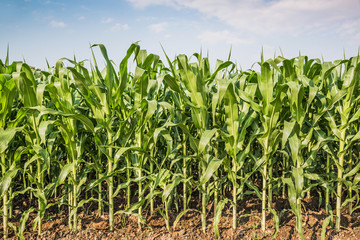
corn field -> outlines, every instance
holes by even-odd
[[[296,226],[299,236],[303,238],[302,221],[303,212],[302,201],[309,194],[321,195],[322,205],[328,215],[323,226],[323,239],[328,225],[340,231],[342,211],[345,207],[350,214],[359,209],[360,165],[359,157],[360,123],[360,57],[328,62],[301,56],[290,59],[279,57],[258,62],[259,70],[241,70],[231,61],[217,61],[215,67],[211,67],[208,58],[196,53],[191,56],[178,55],[172,60],[166,56],[163,62],[158,55],[149,54],[134,42],[118,66],[109,59],[106,48],[100,44],[91,46],[91,51],[101,51],[106,68],[100,70],[94,56],[87,69],[84,62],[63,58],[47,71],[36,69],[22,62],[9,63],[8,53],[4,62],[0,61],[0,96],[1,212],[4,227],[3,238],[8,239],[9,228],[13,228],[18,238],[22,239],[30,214],[36,214],[32,230],[41,233],[45,213],[50,207],[59,206],[66,214],[71,231],[79,230],[79,212],[86,204],[95,203],[100,215],[108,214],[110,231],[114,230],[114,215],[136,215],[140,225],[146,224],[144,211],[149,210],[150,214],[161,214],[169,231],[190,211],[197,212],[201,217],[203,232],[210,228],[218,238],[220,218],[225,207],[232,208],[232,229],[238,228],[238,203],[248,194],[262,199],[260,224],[261,230],[266,231],[266,214],[270,214],[278,225],[280,213],[273,209],[273,196],[286,196],[296,219]],[[37,202],[23,213],[18,227],[9,222],[14,217],[15,199],[33,198]],[[214,222],[210,227],[206,223],[209,202],[213,202]],[[120,209],[113,203],[120,195],[125,197],[125,208]],[[201,204],[199,209],[189,208],[189,202],[195,198]],[[177,216],[176,221],[170,221],[168,212],[176,208]],[[136,65],[132,73],[129,64]]]

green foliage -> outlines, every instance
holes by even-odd
[[[14,228],[18,237],[22,239],[30,212],[38,212],[34,224],[40,234],[46,210],[53,205],[66,205],[69,209],[69,228],[78,231],[78,211],[91,201],[98,204],[99,214],[104,214],[104,204],[108,205],[110,230],[114,230],[114,214],[125,214],[137,216],[140,224],[146,224],[144,210],[150,206],[150,214],[160,213],[165,219],[167,228],[170,232],[185,214],[191,211],[201,214],[203,231],[207,229],[206,218],[210,210],[206,208],[210,200],[214,203],[214,229],[216,237],[220,237],[219,227],[224,208],[231,205],[233,212],[233,229],[237,228],[239,216],[237,205],[244,195],[253,194],[262,200],[261,229],[265,231],[266,214],[271,214],[275,223],[275,237],[281,216],[272,207],[272,196],[286,194],[297,220],[297,230],[302,238],[302,199],[313,192],[324,193],[326,209],[329,215],[323,224],[322,235],[324,239],[327,225],[332,224],[333,213],[329,211],[331,191],[336,197],[336,229],[340,228],[341,207],[348,205],[351,213],[360,207],[358,195],[360,187],[359,161],[360,69],[359,57],[331,62],[322,62],[302,56],[291,59],[277,58],[259,62],[259,72],[237,70],[235,63],[218,61],[213,71],[208,59],[197,53],[190,57],[180,54],[172,61],[166,56],[166,65],[156,54],[149,54],[135,43],[130,46],[118,67],[110,60],[105,46],[101,44],[91,45],[91,51],[100,50],[105,61],[105,69],[100,70],[94,57],[89,69],[83,63],[63,58],[47,71],[41,71],[21,62],[0,61],[0,135],[1,173],[0,186],[5,240],[8,236],[8,227]],[[11,222],[14,200],[26,196],[34,197],[39,202],[25,211],[17,228]],[[190,209],[188,203],[194,196],[194,192],[198,192],[201,209]],[[118,210],[113,201],[121,195],[126,195],[126,207]],[[178,213],[175,221],[171,222],[169,211]],[[130,61],[134,65],[134,72],[129,72]]]

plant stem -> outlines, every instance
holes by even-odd
[[[103,210],[102,193],[102,184],[103,183],[99,182],[98,187],[98,192],[99,190],[98,197],[98,208],[99,216],[102,216],[103,214]],[[99,149],[98,152],[99,165],[102,166],[101,156],[101,152]],[[99,179],[101,178],[100,173],[97,173],[98,180]]]
[[[38,229],[38,234],[40,237],[42,230],[42,221],[41,217],[42,203],[40,198],[38,198],[38,214],[39,218]],[[40,184],[42,189],[42,182],[41,173],[40,175],[41,171],[41,164],[39,158],[37,161],[38,183],[39,182]],[[42,190],[41,188],[40,190]]]
[[[282,173],[282,177],[285,178],[286,161],[286,158],[287,157],[283,156],[283,162]],[[284,184],[282,184],[282,198],[285,198],[286,185]]]
[[[214,189],[215,187],[214,194],[214,212],[215,214],[216,210],[218,202],[218,193],[219,189],[218,176],[218,170],[216,170],[215,175],[215,184]]]
[[[4,239],[7,239],[8,237],[8,201],[8,196],[7,192],[5,192],[3,198],[3,225]],[[6,164],[5,153],[2,153],[1,156],[1,160],[2,164],[1,169],[2,167],[2,176],[4,176],[6,172]]]
[[[352,149],[352,148],[351,146],[349,153],[350,151],[349,162],[349,169],[353,169],[352,154],[353,154]],[[349,196],[350,200],[352,197],[352,186],[350,185],[348,189]],[[352,201],[350,201],[349,204],[349,214],[353,213],[352,212]]]
[[[273,173],[272,162],[271,158],[269,161],[268,176],[269,181],[268,188],[268,207],[271,208],[272,206],[272,186],[271,181]]]
[[[265,164],[263,168],[263,172],[262,195],[262,210],[261,227],[262,231],[265,232],[266,228],[266,186],[267,168],[267,164]]]
[[[11,219],[13,216],[13,205],[11,200],[9,203],[9,218]],[[12,196],[13,190],[12,186],[10,186],[9,189],[9,196]]]
[[[153,197],[151,197],[150,202],[150,215],[152,216],[154,212],[154,201]],[[154,169],[153,163],[152,159],[151,161],[150,159],[150,175],[153,175],[153,170],[154,172],[153,167]],[[156,145],[153,150],[152,148],[151,155],[152,156],[154,157],[154,152],[156,152]],[[150,187],[152,188],[154,187]],[[153,190],[155,189],[151,189]]]
[[[203,191],[201,195],[202,207],[202,212],[201,216],[202,224],[202,229],[205,234],[206,228],[206,200],[207,196],[206,189],[206,184],[205,182],[202,186]],[[201,159],[200,164],[199,164],[201,167],[201,171],[199,171],[203,176],[205,173],[206,169],[205,162],[204,164],[205,159]]]
[[[202,221],[202,229],[205,234],[206,228],[206,192],[205,194],[206,188],[206,184],[203,184],[202,189],[203,187],[204,191],[202,194],[202,213],[201,217]]]
[[[127,184],[127,208],[129,208],[131,203],[131,198],[130,194],[131,196],[130,180],[130,154],[128,151],[126,161],[127,168],[126,170]]]
[[[110,231],[113,231],[114,227],[114,213],[113,194],[113,183],[114,179],[112,175],[109,179],[108,184],[108,188],[109,212],[109,221]],[[113,170],[112,153],[112,148],[108,148],[108,152],[109,156],[108,161],[108,174],[112,174]],[[110,131],[108,131],[108,144],[110,145],[112,140],[112,136]]]
[[[330,199],[329,188],[326,188],[325,195],[325,205],[326,213],[329,214],[330,208],[329,210]],[[326,153],[326,174],[328,177],[330,170],[330,155]]]
[[[166,198],[165,203],[165,208],[166,222],[166,226],[169,232],[170,230],[171,232],[169,221],[168,205],[168,200]]]
[[[142,177],[142,165],[143,159],[140,159],[144,156],[143,155],[139,153],[138,156],[137,161],[138,159],[138,171],[137,169],[138,176],[137,176],[140,180]],[[142,184],[141,179],[138,183],[138,200],[139,202],[142,201]],[[142,130],[141,128],[138,134],[137,141],[138,139],[138,147],[142,147],[143,136],[142,135]],[[140,217],[142,214],[142,207],[141,205],[138,209],[138,213]],[[140,222],[140,218],[139,220],[139,224],[141,227]]]
[[[186,159],[187,153],[186,144],[186,140],[185,142],[186,137],[184,133],[183,153],[184,155],[183,162],[183,175],[185,180],[187,177]],[[187,210],[187,189],[186,182],[184,182],[183,185],[183,210]]]
[[[69,202],[68,211],[69,216],[68,221],[69,229],[72,231],[73,230],[72,223],[70,215],[72,209],[73,203],[73,191],[72,193],[73,189],[72,191],[69,185],[68,201]]]
[[[298,232],[300,236],[303,236],[302,224],[302,220],[301,215],[302,217],[301,210],[301,200],[299,197],[296,201],[298,210],[298,215],[296,217],[296,227]]]
[[[4,226],[3,224],[4,232],[4,239],[7,239],[8,235],[8,202],[7,204],[8,200],[8,197],[6,192],[5,191],[3,198],[3,222]]]
[[[233,184],[233,216],[233,220],[232,227],[234,231],[236,230],[237,226],[237,216],[236,218],[237,212],[237,195],[236,178],[237,173],[236,158],[236,154],[233,158],[233,167],[235,175],[235,178]]]
[[[75,210],[74,209],[73,222],[73,230],[75,231],[79,230],[77,228],[77,196],[77,187],[76,183],[77,181],[76,164],[74,164],[73,171],[73,178],[75,182],[73,185],[73,207]]]
[[[99,203],[98,204],[98,208],[99,216],[102,216],[103,214],[103,210],[102,195],[102,185],[101,181],[98,185],[98,189],[99,193],[98,198]],[[98,174],[98,178],[100,178],[100,174]]]
[[[138,184],[138,188],[139,194],[138,192],[139,198],[139,202],[142,201],[142,185],[141,181],[139,181]],[[138,176],[140,180],[142,178],[142,171],[140,168],[138,171]],[[138,213],[140,217],[142,214],[142,206],[140,206],[138,210]],[[139,222],[140,224],[140,220],[139,218]]]
[[[342,151],[344,151],[345,143],[344,138],[345,140],[346,129],[343,129],[341,133],[341,137],[340,141],[339,152],[341,153],[339,157],[339,164],[341,168],[338,168],[338,175],[337,192],[336,211],[336,221],[335,225],[336,231],[339,231],[340,230],[341,220],[341,205],[342,187],[342,183],[340,180],[342,179],[343,175],[343,173],[342,168],[344,164],[344,160],[345,152]]]
[[[113,195],[113,177],[110,177],[109,180],[109,187],[108,185],[109,193],[109,221],[110,231],[113,231],[114,227],[114,212]],[[110,165],[109,168],[110,170]]]

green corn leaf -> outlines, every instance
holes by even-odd
[[[22,127],[9,127],[5,129],[0,127],[0,154],[3,154],[8,148],[10,143],[13,139],[16,133],[22,130],[24,128]]]
[[[175,177],[175,178],[170,184],[166,185],[166,186],[162,195],[163,200],[168,199],[169,196],[173,190],[181,181],[181,177]]]
[[[56,186],[58,186],[64,183],[64,182],[67,177],[71,172],[73,168],[76,163],[77,162],[73,162],[66,164],[64,167],[63,166],[59,175],[56,180]]]
[[[273,100],[273,94],[274,84],[272,79],[270,66],[269,63],[265,62],[261,65],[261,73],[259,77],[259,89],[263,99],[265,114],[268,115],[270,114],[270,107],[271,103]]]
[[[352,168],[350,171],[343,175],[343,178],[346,179],[349,177],[350,177],[358,173],[360,169],[360,162],[358,163],[354,166]]]
[[[146,152],[141,148],[139,147],[123,147],[111,146],[112,148],[117,149],[117,150],[114,156],[114,165],[118,165],[117,164],[120,159],[120,158],[125,152],[130,151],[136,151],[144,153]]]
[[[31,72],[26,64],[22,64],[22,69],[26,70],[26,72],[23,72],[13,73],[13,77],[16,84],[18,90],[21,95],[25,107],[32,107],[37,105],[37,99],[35,91],[35,88],[36,84]],[[29,80],[29,76],[31,76],[30,78]]]
[[[55,120],[50,120],[46,121],[41,121],[41,122],[39,126],[39,134],[41,141],[41,143],[45,144],[46,142],[46,134],[49,126],[53,125],[55,122]]]
[[[204,151],[206,147],[209,143],[211,139],[217,131],[217,129],[212,129],[210,130],[205,130],[203,134],[201,136],[198,147],[198,154],[200,154]]]
[[[244,91],[243,91],[239,89],[238,88],[237,92],[240,98],[251,105],[251,108],[257,112],[260,113],[262,108],[261,107],[258,103],[256,103],[250,95]]]
[[[209,78],[214,79],[218,73],[230,66],[234,66],[234,63],[230,61],[225,61],[227,62],[224,62],[219,65],[211,76],[211,77]]]
[[[41,106],[35,106],[37,107],[32,107],[28,108],[29,111],[33,111],[35,110],[39,112],[41,116],[42,115],[48,115],[46,114],[55,115],[59,115],[61,116],[73,118],[82,122],[87,130],[93,132],[94,132],[94,126],[92,122],[87,116],[80,114],[78,114],[66,113],[55,110]]]
[[[295,214],[297,211],[296,201],[297,199],[296,194],[296,190],[293,181],[289,178],[284,178],[282,179],[283,183],[288,185],[288,194],[289,202],[291,206],[291,207]]]
[[[220,221],[222,212],[225,206],[229,200],[229,199],[226,198],[222,200],[217,203],[214,216],[213,228],[214,226],[215,237],[218,238],[219,238],[220,234],[219,233],[218,225]]]
[[[301,195],[304,187],[304,179],[303,168],[301,167],[296,167],[298,168],[293,168],[292,173],[294,180],[295,184],[296,195],[298,199]]]
[[[69,218],[74,217],[72,216],[76,213],[74,212],[79,210],[78,209],[83,207],[86,204],[90,202],[97,202],[98,200],[98,199],[91,197],[90,198],[81,200],[77,205],[76,207],[73,207],[69,215]]]
[[[21,217],[19,226],[17,231],[16,234],[17,235],[19,239],[25,239],[23,235],[24,232],[26,227],[26,223],[28,219],[30,214],[36,210],[36,209],[32,207],[23,212]]]
[[[233,141],[234,142],[230,143],[233,147],[236,146],[239,136],[239,112],[234,90],[234,87],[232,83],[230,83],[227,90],[225,95],[224,96],[224,100],[225,112],[227,129],[228,133],[233,137]]]
[[[145,122],[149,121],[150,118],[154,116],[156,109],[157,111],[158,102],[155,100],[146,100],[147,104],[148,105],[146,114],[145,118]]]
[[[180,93],[181,91],[179,85],[175,79],[171,76],[167,74],[167,75],[164,76],[164,79],[163,79],[166,84],[174,91]]]
[[[331,220],[333,217],[332,213],[330,216],[326,217],[323,223],[322,227],[321,236],[321,240],[325,240],[326,238],[326,229],[328,225],[329,225]]]
[[[178,214],[173,224],[173,228],[175,229],[178,223],[183,216],[187,213],[193,211],[198,212],[200,215],[201,213],[200,211],[196,209],[192,209],[188,208],[189,209],[184,210]]]
[[[272,239],[275,238],[278,232],[279,228],[280,221],[279,217],[276,212],[275,209],[271,208],[269,209],[272,214],[272,218],[273,218],[275,230],[272,236]]]
[[[5,173],[3,177],[1,178],[0,185],[0,192],[1,196],[5,196],[4,195],[8,190],[19,169],[12,165]]]
[[[222,159],[220,160],[214,160],[210,161],[210,162],[207,167],[205,171],[201,177],[200,180],[200,184],[198,185],[202,185],[209,181],[209,180],[217,170],[220,166],[222,164],[223,160]]]
[[[171,172],[169,170],[165,169],[160,169],[159,173],[157,175],[156,173],[156,178],[154,183],[153,188],[155,188],[161,183],[165,182],[165,181],[171,174]]]
[[[284,149],[291,133],[294,127],[295,123],[296,122],[292,122],[284,121],[284,126],[282,140],[282,149]]]

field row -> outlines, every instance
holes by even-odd
[[[38,213],[33,225],[40,235],[45,212],[53,205],[66,206],[68,210],[68,227],[75,232],[78,228],[78,210],[90,202],[95,202],[101,215],[108,209],[110,230],[114,230],[114,214],[127,214],[136,216],[144,224],[144,209],[149,209],[152,215],[158,207],[170,231],[169,209],[176,209],[178,214],[173,226],[189,211],[197,211],[201,216],[203,232],[206,228],[207,204],[214,201],[214,232],[219,237],[218,225],[224,206],[231,206],[233,213],[232,229],[237,229],[237,202],[247,194],[259,197],[262,203],[261,230],[266,231],[266,214],[270,212],[278,229],[279,213],[272,208],[272,196],[286,196],[297,219],[296,228],[302,238],[302,199],[316,191],[323,200],[327,215],[323,229],[330,224],[339,230],[341,225],[341,211],[346,205],[350,214],[359,209],[360,163],[359,159],[360,73],[360,58],[356,57],[332,62],[326,62],[301,56],[291,59],[280,57],[259,62],[259,72],[252,70],[241,70],[231,61],[218,61],[215,67],[211,68],[208,59],[197,52],[190,57],[179,55],[173,60],[166,58],[163,62],[157,55],[149,54],[133,43],[118,66],[109,59],[105,47],[101,44],[90,47],[92,52],[100,49],[106,64],[103,70],[99,69],[95,57],[87,69],[84,63],[62,58],[45,72],[21,62],[0,61],[0,147],[2,175],[0,185],[4,234],[4,239],[8,238],[8,228],[13,227],[18,237],[22,238],[29,215],[33,212]],[[25,197],[36,198],[38,203],[25,211],[17,228],[8,222],[14,216],[15,200]],[[114,213],[114,199],[121,194],[126,196],[126,207]],[[196,197],[200,199],[202,209],[190,209],[189,202]],[[136,66],[134,72],[129,72],[128,64],[133,60]],[[331,202],[336,199],[336,207],[333,212]]]

